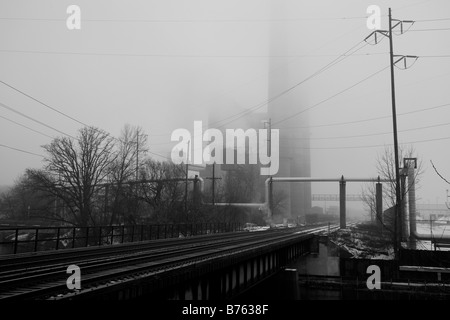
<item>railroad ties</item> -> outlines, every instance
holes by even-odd
[[[291,228],[254,232],[237,232],[221,234],[212,234],[180,239],[164,239],[122,244],[105,247],[94,247],[70,249],[59,251],[0,256],[0,300],[40,300],[89,299],[114,300],[131,299],[148,296],[158,299],[203,300],[230,298],[265,279],[301,256],[309,253],[316,233],[329,231],[329,226]],[[68,266],[75,266],[79,268],[79,275],[68,273]],[[72,284],[74,279],[79,281],[79,288]]]

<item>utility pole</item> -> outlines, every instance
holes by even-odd
[[[399,217],[401,217],[401,201],[400,184],[399,163],[399,159],[397,130],[396,109],[395,91],[394,70],[393,38],[392,17],[391,12],[391,8],[389,8],[389,32],[390,54],[391,85],[392,107],[393,126],[394,142],[395,169],[396,181],[396,201],[394,223],[394,251],[396,259],[398,255],[398,227]]]
[[[187,215],[187,210],[188,186],[188,173],[189,155],[190,145],[190,141],[188,141],[187,155],[186,160],[186,173],[185,180],[185,200],[184,198],[185,206],[185,212]]]
[[[406,58],[412,58],[418,60],[418,56],[396,56],[393,52],[393,29],[400,25],[400,34],[406,33],[405,32],[402,24],[407,23],[412,25],[415,21],[405,20],[401,21],[401,20],[392,19],[391,8],[389,8],[389,31],[376,30],[367,37],[366,36],[365,41],[374,34],[375,38],[375,44],[378,44],[377,33],[379,33],[389,38],[390,52],[390,62],[391,84],[392,111],[393,123],[394,148],[395,166],[395,190],[396,202],[394,210],[394,246],[395,257],[398,257],[399,236],[398,231],[399,220],[402,216],[402,209],[401,207],[402,199],[400,181],[399,154],[398,145],[397,129],[396,108],[395,89],[394,68],[398,62],[403,60],[405,65],[405,69],[407,68],[406,63]],[[394,57],[401,57],[395,61],[394,61]],[[393,26],[393,21],[397,22]]]
[[[213,174],[212,181],[212,204],[215,205],[215,163],[213,163],[212,174]]]
[[[267,127],[269,127],[268,142],[268,154],[270,158],[271,154],[271,118],[269,118],[269,123],[268,121],[269,126]]]
[[[215,203],[215,180],[219,180],[223,178],[216,178],[215,175],[215,163],[214,161],[212,168],[212,177],[207,177],[204,179],[211,179],[212,181],[212,204],[214,207]]]

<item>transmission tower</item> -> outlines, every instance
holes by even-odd
[[[378,44],[385,36],[389,39],[390,49],[390,62],[391,84],[392,107],[393,127],[394,142],[396,187],[396,200],[394,222],[394,249],[395,257],[398,258],[398,253],[399,239],[402,237],[398,237],[398,225],[399,217],[402,217],[402,212],[401,203],[402,199],[400,187],[400,176],[399,159],[397,129],[396,109],[395,90],[394,67],[401,62],[403,62],[404,69],[408,68],[407,63],[408,59],[413,59],[414,61],[411,65],[419,58],[417,56],[403,55],[394,55],[393,50],[393,34],[395,29],[400,30],[396,35],[401,35],[408,31],[414,23],[414,21],[408,20],[398,20],[392,18],[391,9],[389,7],[389,30],[376,30],[364,39],[364,41],[370,44],[374,45]],[[374,37],[374,43],[370,43],[368,40]],[[406,31],[404,26],[408,26]],[[382,35],[381,39],[377,36]]]

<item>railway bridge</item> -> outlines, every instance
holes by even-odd
[[[0,256],[0,300],[61,300],[90,299],[111,300],[144,299],[150,298],[158,300],[224,300],[236,298],[256,285],[283,270],[292,262],[302,256],[314,251],[316,246],[315,234],[337,229],[337,226],[304,226],[300,227],[252,232],[234,232],[196,236],[180,239],[163,239],[98,247],[79,248],[47,252],[40,252]]]

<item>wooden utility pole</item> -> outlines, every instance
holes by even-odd
[[[213,163],[212,174],[213,174],[212,181],[212,202],[214,206],[215,204],[215,163]]]
[[[190,141],[188,141],[187,155],[186,160],[186,165],[185,190],[185,198],[184,200],[185,204],[184,208],[185,210],[186,215],[187,213],[187,207],[188,189],[188,177],[189,161],[189,157]]]
[[[215,163],[213,163],[212,168],[212,177],[207,177],[204,179],[208,179],[212,180],[212,204],[215,205],[215,180],[219,180],[223,178],[216,178],[215,175]]]

